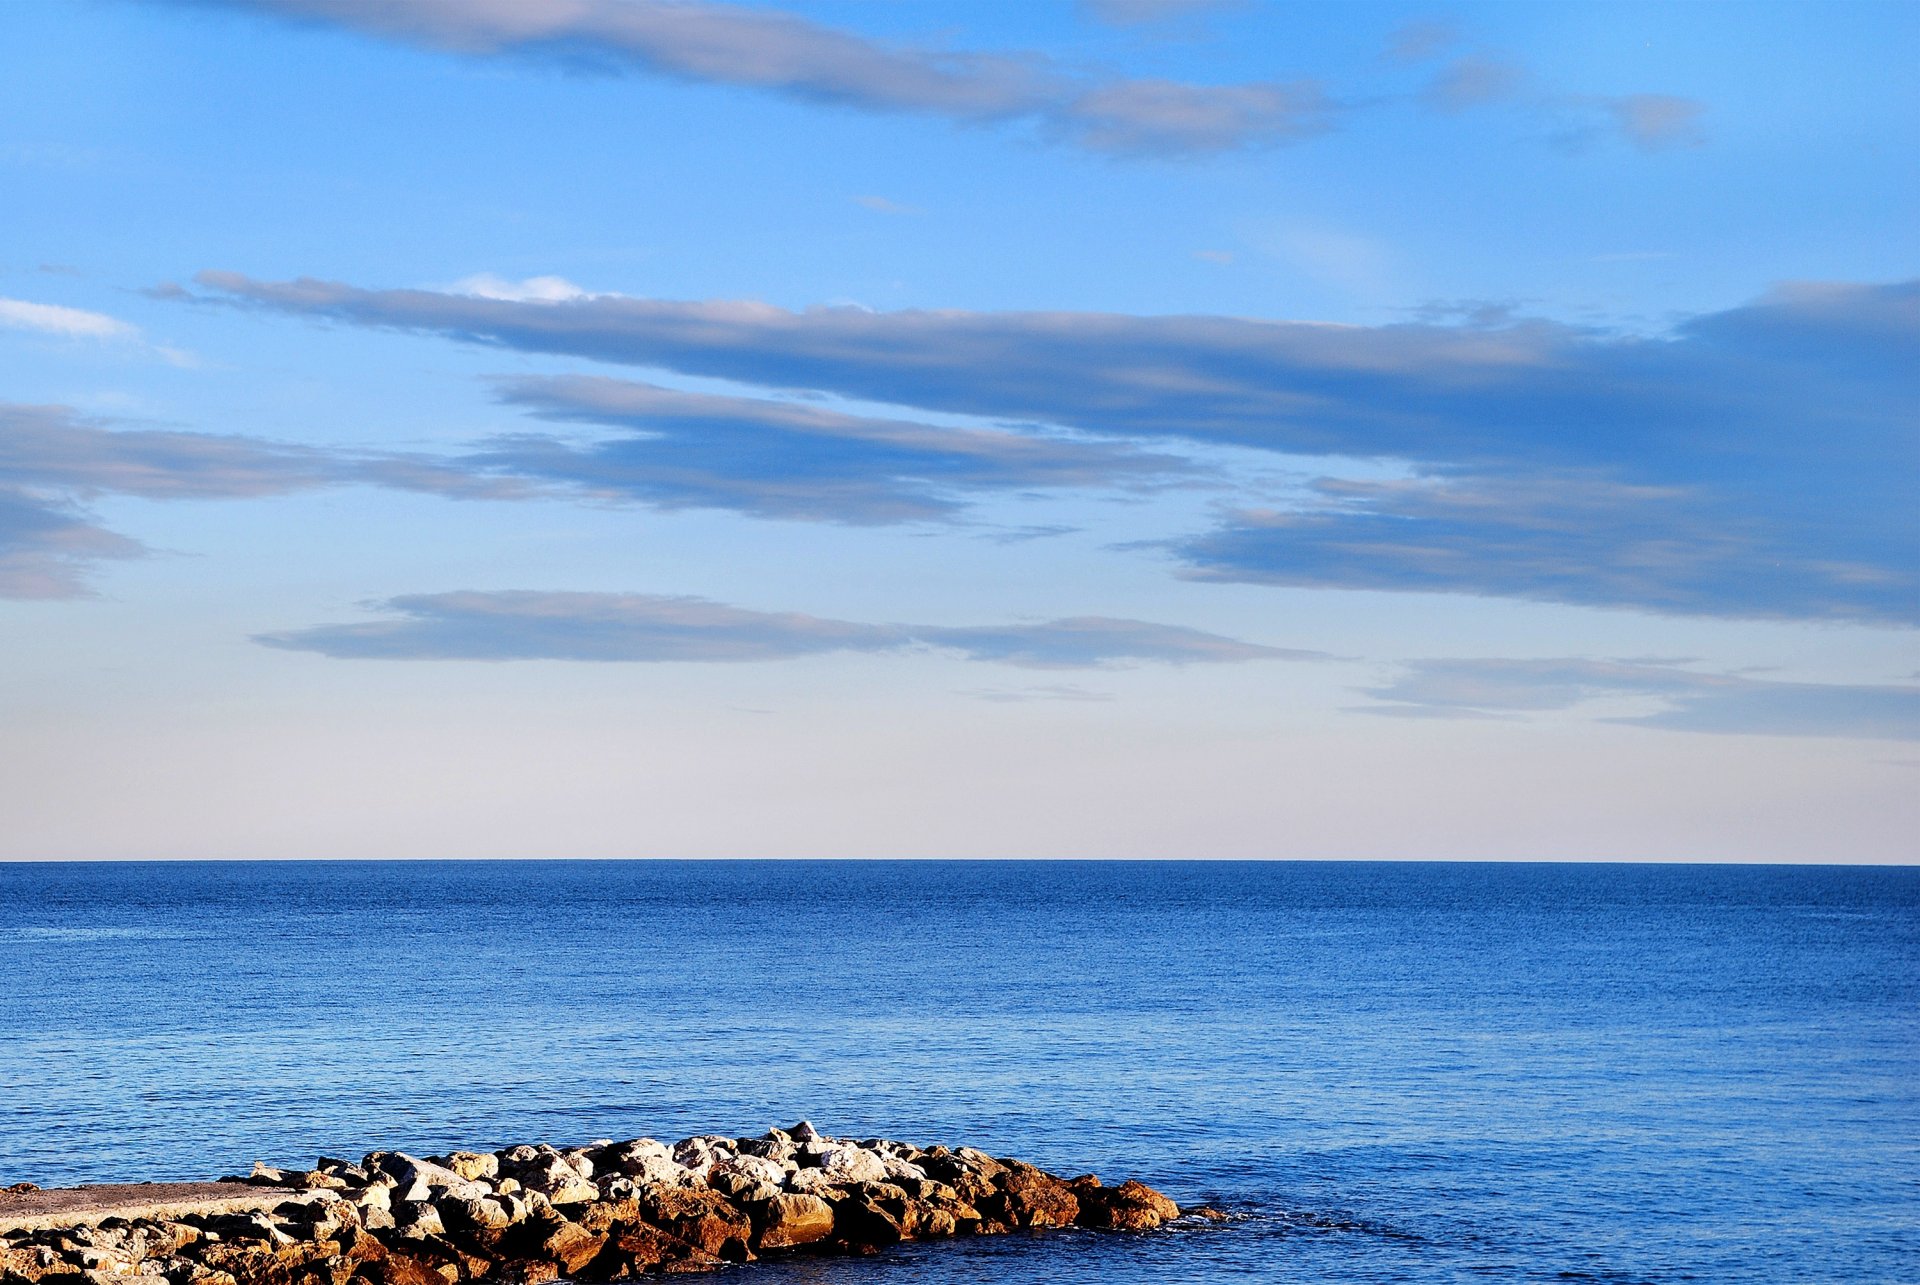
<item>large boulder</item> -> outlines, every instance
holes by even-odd
[[[721,1194],[709,1188],[658,1186],[643,1188],[635,1198],[646,1221],[704,1253],[728,1261],[746,1261],[752,1257],[749,1245],[754,1232],[748,1215]]]
[[[738,1201],[761,1201],[778,1195],[787,1173],[782,1166],[770,1160],[750,1155],[735,1155],[716,1163],[708,1174],[708,1185]]]
[[[1144,1231],[1154,1229],[1179,1216],[1180,1211],[1174,1201],[1143,1183],[1131,1180],[1110,1188],[1101,1184],[1098,1178],[1091,1175],[1075,1180],[1071,1185],[1079,1205],[1076,1221],[1082,1226],[1104,1230]]]
[[[762,1250],[784,1249],[818,1242],[826,1239],[835,1232],[835,1217],[833,1207],[818,1197],[801,1193],[781,1193],[755,1207],[753,1213],[756,1247]]]
[[[484,1183],[472,1181],[450,1168],[400,1152],[376,1152],[367,1156],[366,1167],[378,1170],[392,1179],[395,1185],[393,1200],[416,1202],[436,1200],[451,1195],[466,1198],[484,1198],[492,1193]]]
[[[598,1199],[600,1192],[593,1180],[593,1166],[584,1156],[570,1156],[549,1150],[525,1159],[509,1162],[507,1172],[525,1190],[543,1195],[549,1203],[557,1205],[582,1203]]]
[[[977,1204],[984,1215],[1013,1227],[1046,1228],[1072,1225],[1079,1214],[1079,1202],[1074,1192],[1064,1180],[1031,1166],[1016,1162],[1003,1165],[995,1193]]]
[[[847,1184],[885,1181],[889,1176],[886,1161],[878,1154],[855,1145],[841,1145],[828,1148],[818,1154],[818,1170],[831,1181]]]

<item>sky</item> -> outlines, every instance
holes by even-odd
[[[781,0],[24,0],[0,14],[0,859],[607,857],[1238,858],[1912,862],[1920,818],[1920,8],[1907,3],[1264,3],[1259,0]]]

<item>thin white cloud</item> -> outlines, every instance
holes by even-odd
[[[1648,713],[1602,715],[1604,721],[1668,730],[1724,734],[1845,737],[1920,741],[1920,686],[1824,684],[1761,679],[1744,674],[1713,673],[1657,661],[1570,658],[1526,659],[1479,658],[1412,660],[1391,683],[1366,692],[1383,703],[1359,711],[1403,717],[1466,718],[1513,717],[1572,710],[1624,700],[1656,707]]]
[[[518,302],[557,303],[588,297],[588,291],[565,278],[551,275],[531,277],[516,281],[488,273],[480,273],[462,279],[451,286],[454,292],[482,298]]]
[[[968,659],[1041,669],[1088,669],[1142,662],[1174,664],[1327,659],[1322,653],[1262,646],[1188,628],[1125,619],[1086,617],[1008,626],[958,627],[869,624],[795,613],[750,610],[691,596],[533,591],[457,592],[403,596],[376,605],[389,619],[276,632],[255,637],[262,645],[347,659],[512,660],[533,659],[640,663],[768,661],[842,651],[879,652],[929,647],[958,653]]]
[[[69,338],[128,340],[139,338],[140,330],[136,327],[105,314],[69,307],[0,297],[0,326]]]
[[[876,213],[900,216],[919,215],[925,212],[922,208],[876,195],[860,195],[852,198],[854,203]]]
[[[1115,26],[1132,27],[1198,17],[1206,14],[1244,7],[1246,0],[1080,0],[1080,8],[1096,21]]]

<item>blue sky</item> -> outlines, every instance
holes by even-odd
[[[39,0],[0,13],[0,473],[0,856],[1075,856],[1909,860],[1920,819],[1920,440],[1918,12],[1908,4],[1289,4],[1180,2],[666,4],[627,0]]]

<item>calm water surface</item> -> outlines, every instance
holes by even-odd
[[[1339,864],[659,863],[0,864],[0,1183],[197,1177],[390,1145],[416,1151],[650,1134],[747,1133],[807,1116],[829,1132],[971,1143],[1071,1172],[1141,1177],[1185,1202],[1209,1200],[1245,1215],[1224,1228],[1127,1238],[1074,1233],[911,1248],[873,1260],[749,1269],[735,1278],[781,1282],[1510,1281],[1915,1282],[1920,1265],[1920,869]]]

